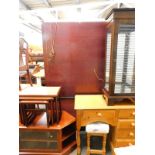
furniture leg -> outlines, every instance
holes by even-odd
[[[58,96],[59,104],[59,121],[60,121],[62,113],[61,104],[60,96]]]
[[[86,152],[87,150],[87,155],[90,155],[90,134],[88,132],[87,137],[88,135],[87,140],[87,149]]]
[[[22,106],[23,105],[19,104],[19,108],[20,120],[22,124],[24,124],[23,111]]]
[[[81,112],[80,111],[76,111],[76,115],[77,119],[76,124],[77,132],[76,133],[77,147],[77,155],[81,155],[81,143],[80,136],[81,122]]]
[[[55,99],[56,105],[56,119],[57,125],[59,123],[60,117],[60,101],[57,100],[59,100],[57,96]]]
[[[41,79],[41,77],[37,77],[36,79],[38,87],[39,86],[43,85],[42,84]]]
[[[30,84],[32,87],[32,81],[31,76],[29,72],[29,68],[27,71],[27,77]]]
[[[48,105],[46,103],[45,107],[46,105],[46,111],[47,123],[48,128],[49,126],[49,122],[50,124],[49,117]]]
[[[49,108],[51,112],[50,118],[51,124],[51,126],[54,122],[54,104],[53,106],[54,102],[51,101],[53,100],[49,100]]]
[[[23,117],[24,122],[23,120],[24,123],[23,123],[26,127],[28,125],[27,116],[25,115],[27,115],[25,110],[23,109],[25,109],[25,105],[23,104],[21,104],[22,111]]]
[[[81,155],[81,150],[80,137],[80,131],[81,130],[77,129],[77,138],[76,136],[77,140],[77,155]]]

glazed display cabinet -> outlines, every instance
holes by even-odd
[[[113,9],[109,15],[107,17],[108,22],[107,27],[106,49],[105,62],[105,76],[104,74],[105,79],[103,91],[105,97],[108,104],[112,105],[117,103],[120,102],[132,104],[134,103],[135,89],[135,44],[134,46],[135,38],[135,9],[132,9],[122,8],[120,9]]]

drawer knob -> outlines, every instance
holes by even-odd
[[[135,127],[135,123],[133,121],[131,124],[132,127]]]
[[[53,138],[53,135],[50,135],[49,138]]]
[[[128,134],[132,137],[135,135],[133,134],[135,133],[131,132]]]
[[[132,116],[135,116],[135,112],[132,112]]]
[[[97,116],[102,116],[102,113],[97,113]]]

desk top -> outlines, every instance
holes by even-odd
[[[46,96],[53,97],[57,97],[59,94],[61,87],[55,87],[51,86],[53,87],[41,86],[37,86],[39,87],[28,87],[20,91],[19,92],[19,96],[42,96],[46,97],[44,96],[48,97]]]
[[[75,102],[74,109],[76,110],[80,110],[95,109],[128,109],[132,108],[131,109],[135,107],[134,105],[118,105],[108,106],[106,103],[105,99],[104,99],[102,94],[98,94],[100,95],[75,95]]]

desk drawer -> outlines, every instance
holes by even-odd
[[[127,120],[123,119],[125,120],[118,120],[117,130],[118,129],[134,129],[135,128],[135,124],[134,120],[130,119],[132,120],[125,119]]]
[[[119,129],[121,130],[117,130],[116,133],[116,139],[134,139],[135,137],[135,130],[133,129]]]
[[[110,124],[114,124],[112,125],[116,124],[115,110],[86,110],[88,111],[83,111],[83,115],[82,113],[81,117],[82,115],[81,119],[82,125],[85,125],[92,122],[100,121]]]
[[[133,109],[125,109],[123,110],[119,110],[119,114],[118,118],[125,119],[134,119],[135,115],[135,110]]]
[[[57,140],[58,134],[58,132],[56,131],[37,131],[29,130],[31,131],[25,130],[27,131],[22,130],[24,131],[20,131],[19,134],[20,139],[25,139],[29,140],[33,139],[38,140],[48,140],[52,141],[53,140]]]
[[[117,139],[114,147],[120,147],[134,145],[135,144],[135,140],[134,139],[130,139],[122,140],[124,139],[119,139],[118,141]]]

